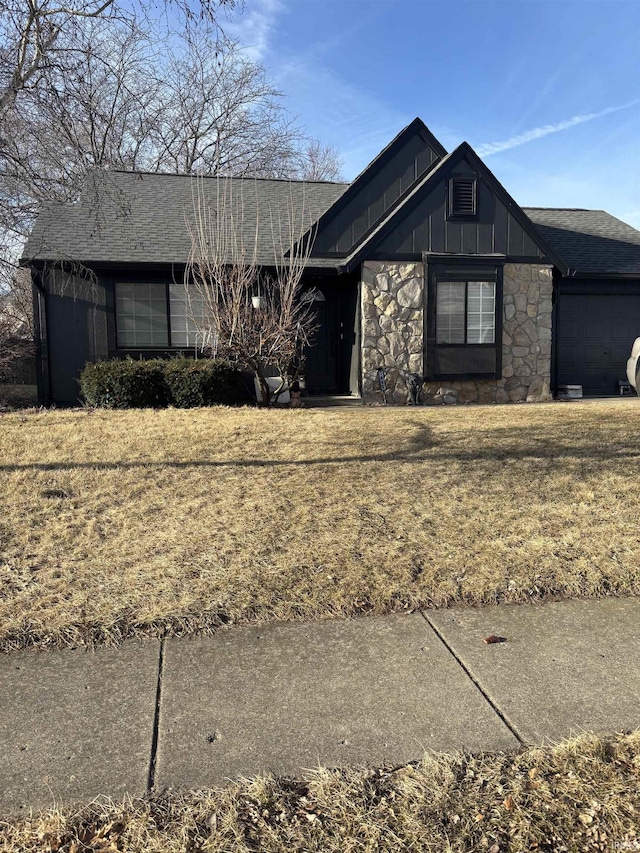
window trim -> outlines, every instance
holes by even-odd
[[[424,313],[425,333],[425,375],[428,381],[498,380],[502,378],[502,334],[503,312],[503,267],[506,259],[504,257],[494,258],[471,256],[446,260],[441,256],[434,260],[423,254],[425,265],[425,290],[427,301]],[[463,344],[437,343],[436,333],[437,287],[437,280],[452,282],[484,281],[495,283],[495,343]],[[449,350],[456,349],[469,351],[495,349],[495,370],[488,372],[447,373],[436,371],[438,349]],[[465,339],[467,317],[465,300]]]

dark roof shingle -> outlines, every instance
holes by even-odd
[[[635,274],[640,276],[640,231],[625,223],[602,210],[535,208],[522,208],[544,239],[573,272],[597,274]]]
[[[196,179],[188,175],[124,172],[113,171],[90,173],[80,199],[76,204],[51,204],[40,213],[23,253],[23,260],[73,260],[89,264],[122,263],[184,264],[189,257],[190,241],[187,221],[193,221]],[[301,225],[310,226],[342,196],[350,184],[259,179],[201,178],[201,185],[209,206],[215,210],[220,195],[233,198],[230,205],[235,211],[246,246],[257,242],[257,263],[268,265],[274,262],[274,238],[290,245],[289,213],[293,211],[297,231]],[[640,275],[640,232],[602,210],[522,208],[544,240],[573,273]],[[313,266],[336,266],[336,259],[314,257]]]
[[[73,260],[86,263],[186,263],[191,245],[187,222],[194,221],[194,197],[198,197],[197,185],[202,186],[202,194],[211,210],[217,209],[221,198],[227,211],[234,210],[239,229],[248,251],[257,243],[257,263],[268,265],[274,262],[274,240],[291,245],[291,231],[297,240],[302,224],[306,229],[343,194],[349,184],[260,179],[206,178],[196,179],[191,176],[156,173],[112,172],[90,173],[78,203],[65,205],[53,204],[40,213],[23,253],[26,260]],[[295,224],[291,229],[288,222],[291,213]]]

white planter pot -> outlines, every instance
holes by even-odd
[[[266,308],[266,298],[263,296],[252,296],[252,304],[254,309],[262,309]]]
[[[289,389],[286,385],[275,402],[278,404],[284,404],[289,403],[291,398]],[[268,377],[266,381],[270,389],[274,391],[278,389],[281,383],[281,377]],[[254,382],[256,394],[256,398],[258,402],[263,402],[263,396],[257,378],[254,377]]]

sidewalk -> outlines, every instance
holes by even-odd
[[[211,638],[129,641],[118,649],[14,653],[0,657],[0,814],[105,796],[116,798],[172,787],[191,788],[223,784],[226,779],[268,771],[290,775],[305,767],[346,764],[393,765],[420,758],[424,750],[514,750],[522,745],[554,741],[585,729],[606,732],[640,728],[640,599],[608,599],[517,606],[505,605],[322,622],[274,624],[223,629]],[[505,643],[485,644],[482,639],[492,633],[507,638]]]

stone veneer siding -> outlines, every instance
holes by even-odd
[[[503,282],[502,378],[497,380],[427,382],[423,387],[422,401],[426,403],[543,401],[549,399],[552,323],[552,266],[540,264],[505,264]],[[424,265],[419,263],[364,262],[362,273],[362,398],[369,402],[381,400],[376,371],[384,366],[389,402],[407,403],[407,377],[409,373],[424,374]]]
[[[377,376],[377,368],[384,367],[389,402],[406,403],[408,398],[406,378],[409,373],[423,374],[424,284],[424,265],[420,263],[406,263],[364,262],[362,272],[362,394],[365,401],[381,400]]]

